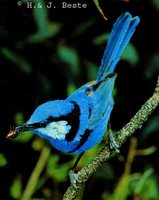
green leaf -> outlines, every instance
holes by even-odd
[[[159,131],[158,118],[154,118],[156,117],[149,119],[149,120],[144,127],[143,131],[142,132],[142,138],[143,140],[149,136],[150,135],[154,133],[154,132],[158,132]]]
[[[159,11],[159,1],[157,0],[152,0],[152,2],[154,6],[154,8],[157,8],[155,9]]]
[[[24,117],[22,112],[17,112],[15,115],[15,123],[16,125],[20,125],[24,123]]]
[[[15,140],[17,142],[25,143],[29,141],[33,136],[33,133],[32,133],[28,131],[25,132],[16,137]]]
[[[59,182],[65,182],[67,180],[68,172],[70,168],[71,167],[66,164],[64,164],[54,169],[52,169],[54,174],[53,176],[54,178],[55,179]]]
[[[143,187],[145,184],[145,182],[149,176],[153,173],[153,170],[152,169],[148,169],[145,173],[144,171],[143,177],[142,175],[136,186],[135,193],[140,193],[141,191],[144,187]]]
[[[42,29],[41,31],[41,28],[34,34],[28,37],[28,41],[31,42],[35,43],[43,40],[47,38],[49,38],[53,37],[57,35],[61,29],[61,25],[60,23],[52,22],[48,22],[48,24],[47,29]]]
[[[110,35],[109,33],[106,33],[99,35],[93,39],[93,43],[94,45],[98,45],[105,44],[107,42]]]
[[[95,19],[92,19],[92,18],[88,20],[83,22],[80,24],[77,25],[79,26],[76,26],[73,32],[74,35],[77,36],[78,36],[86,32],[88,32],[89,28],[93,26],[95,22]]]
[[[111,194],[107,192],[104,192],[101,197],[102,199],[103,200],[114,200]]]
[[[39,8],[37,7],[33,9],[33,13],[36,25],[37,25],[37,32],[34,34],[30,36],[29,35],[28,41],[31,42],[37,42],[41,40],[55,36],[61,29],[61,24],[54,22],[50,22],[48,18],[48,10],[46,6],[42,6],[42,8]],[[32,0],[33,4],[38,5],[38,4],[45,5],[45,1],[43,0]]]
[[[88,80],[94,80],[97,74],[97,65],[96,65],[93,63],[87,60],[84,60],[84,63],[86,67],[87,72]]]
[[[149,79],[153,78],[156,73],[158,73],[159,69],[159,64],[158,66],[159,60],[159,52],[155,52],[151,57],[144,72],[144,74],[145,78]]]
[[[10,194],[12,198],[16,199],[20,199],[20,198],[22,191],[22,183],[20,178],[16,178],[12,184],[10,188]]]
[[[107,20],[107,18],[104,14],[104,13],[99,4],[99,1],[97,0],[93,0],[98,10],[105,20]]]
[[[0,51],[3,55],[4,56],[9,60],[15,64],[16,64],[17,67],[23,72],[28,75],[30,75],[32,71],[32,67],[24,58],[19,55],[18,55],[11,50],[4,47],[3,46],[0,50]]]
[[[5,154],[0,153],[0,167],[3,167],[7,165],[7,160],[4,155]]]
[[[61,45],[58,48],[58,56],[60,57],[61,61],[65,63],[69,66],[71,71],[74,75],[75,76],[77,76],[79,72],[79,58],[78,54],[76,50],[70,47],[65,46]]]
[[[151,168],[147,170],[144,173],[141,177],[137,184],[136,183],[135,195],[135,196],[139,197],[138,196],[142,198],[140,199],[149,199],[158,200],[159,195],[158,186],[157,182],[154,176],[152,175],[153,171]]]
[[[69,96],[75,91],[76,91],[77,88],[73,83],[69,82],[67,86],[67,96]]]
[[[123,53],[121,57],[121,59],[125,60],[129,62],[133,65],[136,65],[137,64],[139,60],[139,56],[134,46],[130,43],[129,43]]]
[[[67,173],[70,168],[70,164],[68,163],[67,163],[60,165],[58,163],[59,159],[60,159],[58,155],[54,155],[50,156],[50,157],[48,161],[47,168],[47,172],[49,175],[50,176],[54,179],[59,182],[63,182],[66,181],[68,173]]]
[[[151,176],[151,177],[148,178],[146,182],[146,185],[144,189],[145,189],[145,193],[144,197],[146,200],[147,196],[149,199],[154,199],[158,200],[159,195],[158,184],[158,183],[155,178]]]
[[[137,64],[139,60],[139,56],[137,51],[135,47],[134,48],[133,44],[129,43],[124,51],[121,56],[121,59],[125,60],[129,62],[133,65],[136,65]],[[93,39],[93,43],[94,45],[98,45],[105,44],[108,40],[110,35],[109,33],[105,33],[103,34],[102,34],[98,36]]]
[[[60,156],[55,154],[50,156],[48,161],[47,166],[48,171],[52,171],[52,170],[56,165],[57,167],[57,164],[60,158],[58,157]]]

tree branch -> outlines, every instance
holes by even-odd
[[[130,121],[130,122],[126,124],[123,128],[116,133],[116,135],[117,135],[115,139],[120,148],[123,144],[136,130],[141,128],[144,123],[151,114],[157,107],[159,104],[159,78],[158,78],[155,90],[151,98],[148,99],[145,103]],[[110,159],[114,156],[114,152],[110,149],[108,143],[92,161],[83,168],[77,173],[78,177],[78,181],[77,181],[76,185],[71,185],[67,190],[63,197],[63,200],[73,200],[75,199],[77,195],[79,190],[82,186],[99,167],[105,162]]]

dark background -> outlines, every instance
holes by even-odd
[[[95,39],[102,34],[109,33],[116,18],[122,13],[126,11],[130,12],[133,16],[138,15],[142,19],[131,41],[136,53],[133,60],[134,53],[130,52],[126,52],[130,58],[122,59],[118,64],[116,71],[118,74],[115,91],[115,105],[111,118],[112,130],[118,130],[129,121],[131,117],[135,114],[144,102],[152,95],[156,82],[159,70],[159,31],[158,27],[159,15],[159,5],[157,0],[149,1],[135,1],[101,0],[100,5],[109,21],[105,21],[95,5],[93,1],[82,1],[88,5],[87,9],[62,9],[60,1],[53,1],[57,8],[47,9],[41,13],[39,9],[32,9],[26,8],[26,3],[22,2],[21,6],[16,5],[18,1],[0,0],[0,63],[1,67],[0,74],[0,171],[0,199],[19,199],[27,183],[28,179],[38,160],[41,150],[45,145],[51,149],[51,156],[57,155],[58,159],[57,163],[59,168],[68,162],[69,166],[73,156],[61,153],[52,148],[48,143],[37,137],[31,135],[28,139],[23,138],[12,141],[6,140],[6,135],[9,131],[10,127],[27,121],[37,105],[49,100],[66,98],[74,89],[91,80],[95,77],[105,47],[106,41],[99,40],[98,45]],[[146,199],[159,199],[158,192],[159,157],[158,146],[159,142],[158,111],[157,109],[141,130],[137,131],[135,135],[138,139],[138,149],[146,149],[152,147],[157,147],[155,152],[136,157],[132,166],[132,173],[139,173],[143,174],[148,169],[152,169],[151,179],[144,180],[148,185],[153,182],[154,191],[152,196]],[[115,158],[101,168],[91,180],[80,195],[80,199],[108,199],[106,192],[113,196],[113,192],[124,170],[125,162],[129,148],[130,140],[121,148],[121,155],[119,159]],[[47,166],[43,171],[39,180],[43,180],[43,184],[37,187],[32,196],[41,199],[60,199],[69,184],[66,173],[65,178],[59,180],[48,174],[47,175]],[[134,199],[135,186],[132,186],[125,199]],[[145,199],[145,193],[146,184],[141,192],[141,199]],[[98,150],[94,150],[96,154],[103,145],[101,144]],[[58,31],[49,33],[49,29]],[[45,173],[48,179],[44,181]],[[137,56],[137,61],[134,61]]]

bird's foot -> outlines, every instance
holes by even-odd
[[[69,172],[69,176],[71,184],[73,187],[77,188],[77,182],[79,182],[78,175],[75,171],[76,170],[71,169]]]
[[[108,135],[109,139],[110,150],[111,149],[116,151],[116,153],[120,153],[119,147],[120,147],[117,143],[113,134],[110,128]]]

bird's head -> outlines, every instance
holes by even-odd
[[[7,135],[7,138],[11,139],[26,131],[30,131],[37,134],[42,137],[48,139],[51,137],[57,139],[64,139],[66,135],[69,131],[71,129],[71,125],[70,124],[71,118],[74,118],[74,113],[77,113],[77,109],[74,103],[73,102],[69,102],[65,100],[58,100],[54,101],[50,101],[38,106],[31,116],[29,120],[25,123],[12,129]]]

